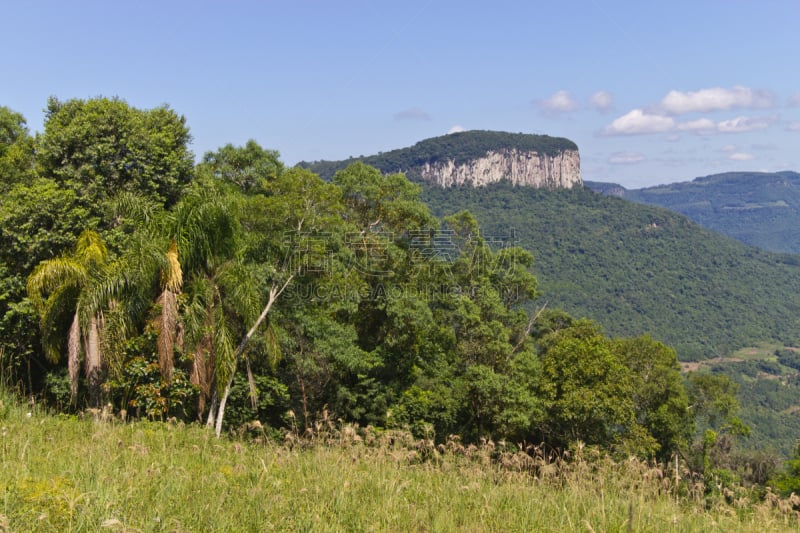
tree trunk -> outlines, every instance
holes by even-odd
[[[86,359],[86,371],[88,383],[90,405],[96,408],[100,407],[101,401],[102,367],[102,357],[100,349],[98,319],[95,315],[90,318],[89,330],[87,336],[85,345]]]
[[[167,384],[171,383],[172,374],[174,367],[174,351],[178,334],[178,314],[177,295],[169,289],[165,289],[155,303],[161,306],[161,311],[155,322],[155,329],[157,333],[157,345],[159,365],[160,372],[162,377]]]
[[[244,338],[237,349],[234,357],[233,368],[220,401],[216,422],[215,431],[218,439],[221,434],[224,412],[226,404],[230,391],[239,358],[257,329],[266,317],[275,301],[286,288],[293,279],[293,275],[290,275],[284,284],[280,287],[273,285],[270,290],[268,302],[259,317]]]
[[[80,338],[81,334],[80,330],[79,317],[76,310],[68,335],[68,371],[70,382],[70,403],[74,406],[76,405],[79,380],[81,343]]]
[[[209,411],[207,420],[206,425],[209,428],[214,428],[215,426],[218,396],[215,388],[211,398],[211,403],[209,407]]]

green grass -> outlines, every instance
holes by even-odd
[[[261,439],[242,441],[215,438],[205,428],[143,422],[130,423],[50,416],[35,407],[20,406],[0,396],[0,531],[523,531],[782,531],[799,527],[789,503],[771,496],[764,502],[754,501],[747,491],[736,489],[712,499],[703,496],[703,484],[690,482],[683,471],[677,492],[672,473],[636,460],[613,463],[584,449],[567,461],[538,453],[500,452],[493,444],[465,448],[454,440],[438,448],[425,441],[415,441],[408,434],[329,428],[314,442],[292,438],[282,443]]]
[[[775,351],[786,347],[783,343],[763,342],[750,347],[746,347],[733,352],[730,357],[734,359],[753,360],[766,360],[777,361],[777,357],[775,355]]]

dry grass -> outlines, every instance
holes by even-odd
[[[13,531],[637,531],[777,531],[798,529],[797,501],[781,499],[770,493],[761,501],[746,490],[725,488],[709,499],[704,485],[679,469],[677,482],[674,472],[634,459],[616,463],[593,450],[578,447],[565,455],[552,454],[540,447],[523,448],[492,442],[465,446],[455,437],[437,446],[431,439],[414,439],[411,434],[337,425],[325,419],[304,436],[289,434],[283,443],[266,440],[258,423],[242,430],[249,440],[218,440],[205,428],[142,422],[122,423],[99,412],[81,419],[49,416],[30,406],[17,406],[0,395],[0,460],[0,532]]]

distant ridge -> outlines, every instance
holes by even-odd
[[[757,172],[732,172],[700,177],[690,181],[637,189],[628,189],[616,184],[586,182],[585,186],[595,191],[636,202],[661,206],[685,215],[705,227],[722,233],[750,245],[776,252],[800,254],[800,173],[789,171],[771,173]]]
[[[508,237],[534,254],[534,266],[543,300],[552,308],[562,308],[574,315],[595,318],[612,336],[629,336],[648,333],[674,347],[682,360],[689,361],[729,355],[736,350],[763,341],[794,343],[800,334],[800,256],[765,252],[701,227],[684,216],[657,206],[643,205],[595,193],[587,188],[553,191],[514,187],[500,182],[481,189],[424,187],[423,197],[436,216],[446,216],[466,208],[475,215],[485,236]]]
[[[298,165],[311,169],[327,180],[353,162],[360,161],[375,167],[385,173],[403,172],[414,181],[434,184],[443,187],[469,185],[478,187],[504,180],[516,185],[550,189],[571,188],[582,185],[580,170],[580,158],[577,145],[568,139],[543,135],[476,130],[450,134],[421,141],[410,147],[370,156],[337,161],[302,162]]]

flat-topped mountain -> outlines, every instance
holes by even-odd
[[[402,172],[412,180],[442,187],[461,186],[479,187],[505,180],[515,185],[544,189],[569,189],[582,186],[580,167],[580,158],[577,145],[568,139],[541,135],[474,130],[450,134],[421,141],[410,147],[366,157],[352,158],[341,161],[303,162],[299,164],[314,171],[329,180],[335,172],[356,161],[361,161],[377,168],[385,173]]]
[[[587,187],[599,192],[637,202],[662,206],[685,215],[701,225],[727,235],[748,244],[772,251],[800,254],[800,234],[797,230],[800,225],[800,173],[785,171],[776,173],[754,172],[732,172],[701,177],[689,182],[683,182],[638,189],[627,189],[617,184],[586,182]]]

